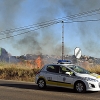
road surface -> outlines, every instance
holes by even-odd
[[[22,82],[12,81],[0,80],[0,100],[100,100],[100,92],[95,92],[79,93],[75,93],[73,90],[69,89],[54,87],[48,87],[44,90],[39,90],[36,84],[31,82]]]

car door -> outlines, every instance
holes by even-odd
[[[52,85],[56,86],[57,84],[57,78],[59,74],[59,67],[56,65],[48,65],[46,69],[47,71],[44,76],[46,77],[46,84],[51,85]]]
[[[67,68],[64,66],[60,66],[59,69],[59,74],[57,79],[58,83],[57,85],[63,87],[69,88],[73,88],[73,80],[74,76],[71,74],[74,72],[72,72]]]

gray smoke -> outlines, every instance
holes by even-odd
[[[34,0],[29,2],[34,5],[31,6],[27,5],[30,9],[29,11],[31,16],[33,16],[33,23],[39,23],[62,17],[64,16],[68,16],[87,11],[99,8],[100,1],[98,0],[41,0]],[[57,30],[54,30],[57,28],[56,25],[48,27],[35,31],[28,32],[27,34],[21,35],[20,36],[18,40],[14,41],[11,43],[15,49],[16,49],[22,54],[26,54],[30,53],[35,54],[52,54],[61,55],[61,32],[62,34],[61,24],[59,24],[58,27],[61,27]],[[16,22],[17,15],[20,14],[20,11],[28,13],[26,10],[25,12],[21,5],[25,3],[24,0],[2,0],[0,2],[0,13],[1,11],[0,22],[3,24],[0,24],[0,28],[1,30],[10,29],[13,27],[17,27]],[[87,23],[77,23],[78,30],[77,34],[79,37],[82,43],[82,45],[87,54],[90,52],[93,52],[95,56],[95,52],[99,52],[100,50],[98,45],[99,45],[98,41],[100,36],[99,33],[100,32],[98,24],[93,24],[96,26],[94,27],[91,23],[91,25]],[[74,50],[71,50],[71,44],[66,44],[65,47],[65,54],[68,54]],[[25,16],[25,14],[21,17],[29,19],[29,17]],[[76,39],[75,35],[72,36]],[[57,33],[58,31],[58,35],[54,35]],[[93,17],[89,17],[89,19],[91,18]],[[13,33],[9,34],[12,35],[12,34]],[[60,43],[59,41],[60,39]],[[25,0],[26,1],[28,0]]]
[[[44,5],[42,5],[38,11],[40,12],[37,12],[37,23],[42,22],[44,22],[52,19],[59,18],[59,14],[62,13],[63,13],[63,16],[68,16],[76,14],[81,12],[85,12],[89,10],[91,10],[90,11],[94,9],[99,8],[100,1],[96,0],[78,0],[51,0],[49,1],[43,0]],[[40,34],[38,33],[31,33],[34,35],[31,35],[27,34],[30,36],[25,35],[25,37],[21,40],[18,43],[19,47],[21,47],[25,48],[27,50],[26,51],[21,49],[23,51],[25,51],[25,53],[35,53],[52,54],[61,55],[61,51],[62,45],[61,47],[61,43],[62,42],[58,43],[58,40],[61,40],[61,35],[55,36],[55,29],[54,31],[55,26],[52,26],[52,27],[41,29],[41,35],[42,35],[40,40],[36,37],[40,37],[38,36],[40,35],[36,36],[33,34]],[[95,37],[99,34],[94,31],[94,33],[92,33],[91,30],[92,25],[89,27],[87,23],[78,23],[79,31],[78,35],[82,41],[81,41],[84,48],[87,53],[90,52],[96,53],[94,52],[99,51],[98,44],[94,37],[95,36]],[[65,54],[69,54],[71,50],[70,49],[70,45],[68,44],[66,45],[65,46]],[[40,1],[34,2],[39,4],[42,1],[38,0]],[[95,46],[98,49],[96,50],[95,51]],[[59,33],[61,34],[61,29]],[[96,34],[94,35],[92,34]]]
[[[0,30],[2,31],[11,29],[16,27],[16,22],[15,24],[17,13],[18,15],[18,12],[20,9],[21,4],[23,0],[0,0],[0,20],[1,18],[0,23]],[[9,32],[5,32],[7,33],[3,33],[6,35],[1,35],[1,37],[3,37],[4,39],[4,37],[12,35],[13,34]],[[2,32],[1,34],[3,34]]]

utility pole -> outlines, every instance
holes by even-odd
[[[62,60],[64,60],[64,22],[62,20]]]

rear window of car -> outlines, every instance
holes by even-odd
[[[47,67],[47,71],[57,73],[59,73],[59,66],[55,65],[48,65]]]

